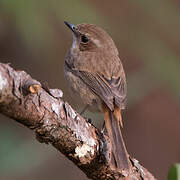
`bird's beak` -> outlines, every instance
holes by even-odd
[[[77,29],[76,26],[66,21],[64,21],[65,25],[67,25],[73,32],[75,35],[77,33]]]

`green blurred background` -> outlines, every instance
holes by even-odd
[[[168,170],[172,164],[180,161],[180,102],[180,1],[176,0],[164,0],[148,1],[140,0],[128,1],[120,0],[116,1],[74,0],[59,1],[55,0],[33,0],[29,1],[19,0],[0,0],[0,62],[11,63],[14,68],[26,70],[29,73],[36,79],[48,82],[51,88],[59,88],[63,90],[64,94],[64,99],[70,101],[64,80],[63,69],[64,57],[72,42],[72,35],[62,22],[65,20],[75,24],[81,23],[85,22],[95,24],[105,29],[113,38],[118,48],[127,75],[128,87],[128,106],[123,116],[124,120],[124,126],[123,131],[128,150],[131,155],[136,158],[159,179],[167,179]],[[38,143],[35,139],[33,132],[19,124],[1,115],[0,118],[0,179],[3,180],[43,180],[56,179],[66,180],[71,179],[83,180],[87,179],[83,173],[55,149],[50,146]],[[94,119],[100,118],[93,114]]]

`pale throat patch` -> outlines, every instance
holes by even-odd
[[[77,46],[77,39],[73,33],[73,38],[72,49],[75,49]]]

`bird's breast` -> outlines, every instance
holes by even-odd
[[[69,71],[67,67],[65,65],[64,69],[65,75],[66,80],[67,80],[70,94],[72,98],[73,98],[77,105],[84,107],[84,106],[88,104],[90,106],[90,110],[93,111],[98,111],[100,110],[101,102],[98,96],[93,93],[89,88],[79,77],[75,75],[70,71]]]

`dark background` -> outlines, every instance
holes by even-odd
[[[14,68],[24,70],[31,74],[35,79],[42,81],[47,81],[51,88],[59,88],[63,90],[64,94],[64,99],[70,101],[64,82],[63,69],[64,57],[72,42],[72,34],[62,22],[65,20],[75,24],[86,22],[96,24],[106,30],[113,38],[118,48],[127,75],[128,87],[128,106],[123,116],[124,122],[123,132],[129,153],[136,158],[159,179],[166,179],[168,170],[172,164],[180,161],[180,145],[179,138],[180,134],[179,130],[180,124],[180,55],[180,1],[176,0],[162,0],[150,1],[138,0],[128,1],[120,0],[116,1],[76,0],[59,1],[55,0],[33,0],[29,1],[17,0],[0,0],[0,62],[11,63]],[[12,120],[0,115],[0,179],[5,180],[45,180],[54,179],[68,180],[72,179],[83,180],[87,179],[83,173],[55,149],[50,146],[38,143],[35,139],[33,132]],[[98,119],[95,114],[93,119]]]

